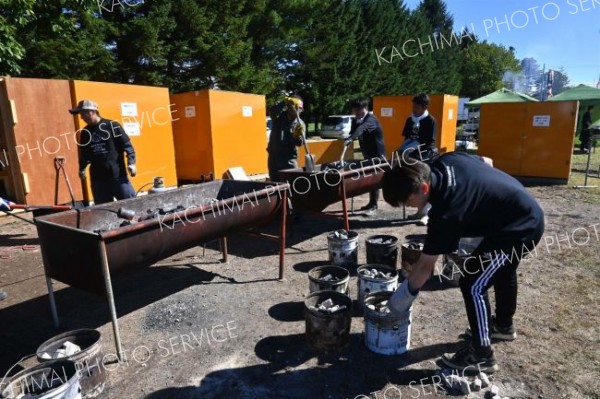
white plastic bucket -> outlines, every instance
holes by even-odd
[[[386,314],[382,314],[371,309],[365,306],[365,344],[370,351],[385,355],[399,355],[407,352],[410,348],[412,313],[412,307],[407,311],[400,315]],[[378,303],[389,299],[393,293],[384,291],[370,294],[365,298],[365,305]]]
[[[68,360],[56,360],[54,361],[45,362],[31,368],[21,371],[9,379],[7,384],[3,386],[0,394],[0,398],[5,399],[12,399],[19,398],[23,396],[33,399],[82,399],[79,377],[74,361]]]
[[[367,264],[357,268],[358,301],[357,301],[359,310],[364,309],[364,300],[370,293],[382,291],[387,291],[391,292],[395,291],[398,285],[398,278],[399,276],[397,270],[386,265],[378,264]],[[374,269],[382,272],[391,274],[391,278],[387,279],[379,278],[373,278],[363,275],[361,271],[366,269]]]

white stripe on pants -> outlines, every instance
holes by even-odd
[[[489,319],[482,292],[484,288],[495,273],[504,263],[509,258],[505,253],[501,251],[500,254],[496,254],[488,268],[477,278],[470,291],[475,308],[481,346],[491,346],[491,341],[489,335]]]

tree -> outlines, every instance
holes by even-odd
[[[0,3],[0,76],[7,75],[18,75],[21,71],[21,62],[25,55],[24,40],[19,40],[20,34],[19,30],[27,24],[35,15],[33,9],[36,0],[9,0]]]
[[[423,15],[424,19],[428,22],[427,37],[426,41],[433,41],[435,50],[423,55],[433,60],[432,64],[433,70],[429,81],[430,85],[427,91],[435,93],[439,93],[458,94],[461,86],[460,71],[460,44],[459,37],[454,33],[453,29],[454,21],[452,15],[447,11],[447,7],[445,2],[441,0],[422,0],[414,13]]]
[[[461,93],[462,97],[476,98],[502,88],[502,80],[503,76],[506,71],[519,71],[519,62],[515,57],[513,49],[506,49],[504,46],[488,43],[484,40],[483,42],[474,43],[464,50],[463,55],[462,73],[463,79],[463,87]]]

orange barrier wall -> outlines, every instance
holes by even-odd
[[[72,118],[68,111],[71,107],[71,98],[68,80],[58,80],[14,78],[3,78],[0,87],[0,118],[2,122],[0,130],[0,141],[3,149],[0,160],[4,165],[0,173],[9,197],[15,202],[33,205],[50,205],[55,203],[55,191],[56,171],[54,167],[54,158],[65,157],[65,168],[76,200],[82,200],[82,193],[78,175],[78,147],[74,136],[76,129]],[[61,172],[58,189],[58,203],[65,203],[71,200],[64,176]]]
[[[314,155],[316,164],[330,163],[332,162],[339,161],[343,150],[343,140],[330,139],[314,140],[308,139],[307,142],[308,148],[311,154]],[[299,167],[305,167],[305,156],[306,152],[303,145],[298,148],[298,163]],[[344,159],[348,160],[353,158],[353,149],[349,147],[344,156]]]
[[[165,185],[170,186],[177,186],[175,163],[175,153],[172,129],[172,120],[182,117],[177,109],[170,106],[168,88],[97,82],[71,81],[72,102],[73,108],[80,100],[89,99],[97,103],[102,117],[119,122],[128,132],[136,153],[136,161],[137,173],[136,177],[130,178],[134,188],[137,192],[142,186],[152,182],[154,177],[164,177]],[[78,115],[74,118],[78,129],[84,127],[85,123]],[[144,190],[148,190],[152,185],[147,185]]]
[[[479,154],[493,158],[494,166],[514,176],[525,177],[534,177],[556,179],[566,183],[570,175],[577,117],[578,105],[577,101],[569,102],[507,103],[482,104],[480,113]]]
[[[381,123],[383,128],[387,156],[391,157],[392,152],[399,148],[404,140],[402,133],[406,119],[412,114],[412,101],[413,95],[404,95],[402,96],[377,96],[373,98],[373,110],[375,115]],[[436,132],[436,145],[441,153],[454,151],[455,145],[458,105],[458,97],[450,95],[437,94],[430,96],[430,105],[428,109],[430,114],[435,118],[437,123]]]
[[[228,168],[243,167],[247,175],[267,172],[266,131],[266,104],[265,97],[261,95],[215,90],[203,90],[171,95],[171,101],[181,116],[179,120],[173,122],[173,132],[175,143],[177,166],[177,177],[181,180],[200,180],[201,176],[213,173],[215,178],[222,178]]]

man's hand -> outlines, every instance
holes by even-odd
[[[410,309],[414,300],[415,300],[418,294],[418,291],[415,292],[411,291],[408,278],[407,278],[388,300],[388,307],[392,313],[399,314],[403,313]]]
[[[85,180],[86,180],[86,173],[85,169],[79,172],[79,175],[80,179]]]
[[[131,177],[135,177],[137,173],[137,169],[135,165],[133,164],[131,164],[127,166],[129,173]]]
[[[292,133],[292,136],[297,139],[303,139],[304,137],[305,132],[305,128],[303,124],[301,123],[297,123]]]
[[[344,146],[348,147],[349,146],[353,143],[353,140],[349,138],[345,138],[347,139],[344,139]]]
[[[10,205],[12,202],[6,199],[0,197],[0,210],[6,211],[10,211],[11,209]]]

